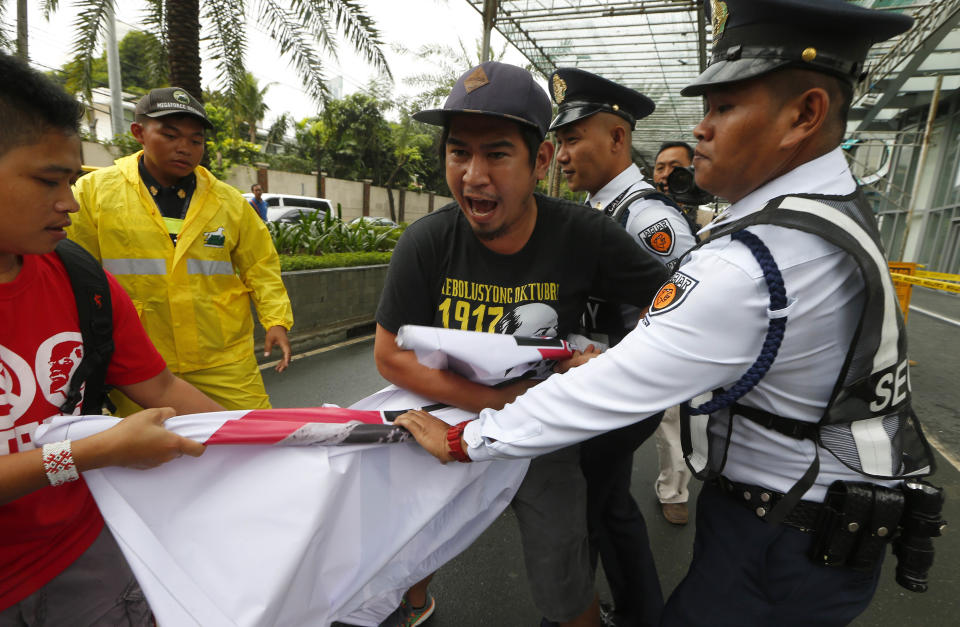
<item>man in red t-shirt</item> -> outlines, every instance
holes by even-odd
[[[69,277],[54,250],[70,222],[69,213],[79,210],[70,187],[80,173],[79,104],[46,78],[13,57],[0,53],[0,72],[5,84],[0,96],[0,224],[0,625],[67,624],[102,625],[151,625],[152,620],[139,588],[78,472],[107,466],[154,467],[181,455],[199,456],[205,447],[164,429],[163,421],[172,415],[223,409],[192,386],[172,375],[144,332],[132,303],[112,277],[108,277],[113,308],[114,349],[105,380],[147,408],[96,436],[35,447],[32,435],[39,424],[57,414],[84,352],[76,304]]]

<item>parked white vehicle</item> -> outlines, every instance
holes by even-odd
[[[262,198],[267,204],[267,222],[300,222],[302,217],[306,213],[321,211],[320,218],[334,211],[331,201],[322,198],[283,194],[262,193]],[[254,196],[250,191],[241,195],[249,201]]]

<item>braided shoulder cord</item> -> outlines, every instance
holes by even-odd
[[[783,339],[787,316],[770,318],[767,331],[760,354],[752,365],[736,383],[727,390],[714,396],[711,400],[690,410],[690,414],[709,414],[729,406],[748,392],[762,379],[774,362]],[[770,294],[770,311],[776,311],[785,308],[787,303],[783,278],[775,261],[766,245],[755,235],[745,230],[732,233],[731,238],[740,242],[748,247],[760,266]]]

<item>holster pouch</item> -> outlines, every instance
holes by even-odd
[[[848,566],[857,570],[872,571],[883,558],[887,544],[893,537],[897,531],[904,507],[904,496],[901,490],[874,485],[873,509],[868,526],[861,530],[859,542],[856,550],[848,562]]]
[[[871,571],[883,557],[886,545],[897,530],[903,507],[904,499],[901,491],[863,482],[852,482],[836,481],[830,487],[815,529],[810,556],[814,562],[822,565]]]

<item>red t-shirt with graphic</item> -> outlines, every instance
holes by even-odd
[[[10,283],[0,283],[0,455],[34,449],[33,434],[40,422],[60,413],[58,407],[64,402],[70,379],[83,354],[76,302],[66,270],[55,253],[24,256],[20,274]],[[102,529],[103,521],[85,482],[81,480],[56,487],[48,486],[0,507],[0,609],[6,608],[30,595],[65,569],[89,547]],[[112,301],[115,349],[107,373],[107,382],[114,385],[139,383],[159,374],[166,365],[144,332],[130,298],[113,278],[109,277]]]

